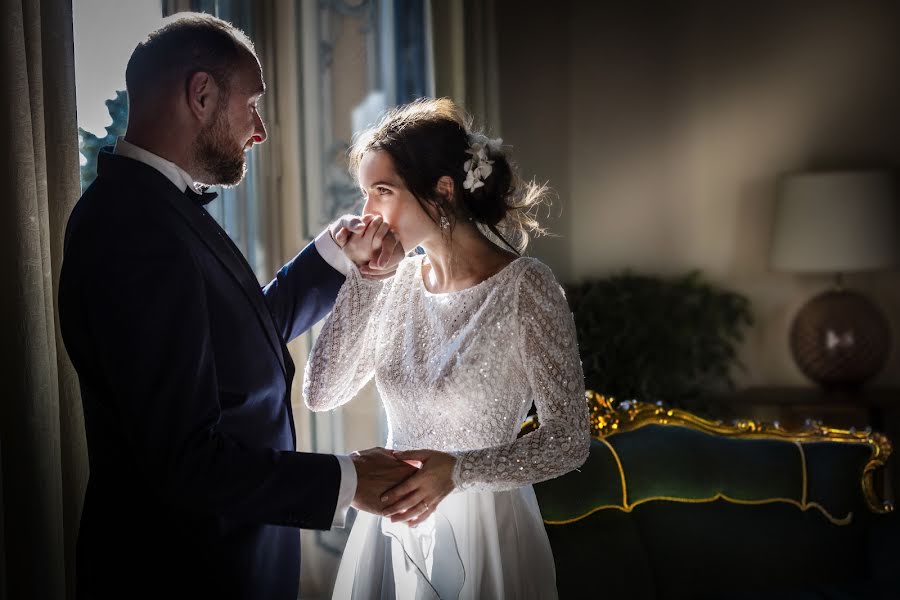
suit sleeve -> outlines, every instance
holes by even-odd
[[[204,280],[193,255],[177,238],[143,224],[126,234],[110,232],[112,243],[101,243],[82,289],[101,381],[113,406],[109,407],[123,430],[128,445],[122,450],[133,453],[134,465],[166,504],[187,512],[211,513],[247,521],[328,530],[334,516],[341,473],[336,456],[294,452],[248,445],[219,428],[221,408]],[[319,291],[300,296],[305,305],[292,316],[291,327],[307,326],[324,304],[333,281],[324,277]],[[287,267],[300,266],[317,258],[301,254]],[[288,275],[286,288],[295,284]]]
[[[344,275],[336,270],[321,256],[314,243],[310,243],[277,273],[276,277],[263,288],[264,296],[282,337],[287,342],[302,334],[325,316],[332,309],[339,290],[345,279]]]

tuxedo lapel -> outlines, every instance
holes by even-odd
[[[194,205],[184,194],[167,194],[168,201],[195,232],[238,283],[245,296],[252,306],[273,350],[278,358],[281,369],[287,379],[288,374],[285,362],[284,345],[280,335],[276,329],[271,313],[265,303],[261,288],[251,268],[243,256],[224,231],[204,208]]]
[[[267,306],[256,276],[238,248],[227,234],[204,208],[200,207],[189,201],[185,202],[180,198],[172,198],[171,203],[239,283],[241,288],[255,310],[258,318],[277,357],[289,390],[294,374],[294,366],[287,348],[276,327],[274,319]],[[285,402],[287,408],[292,439],[296,447],[296,434],[290,397]]]
[[[123,186],[144,185],[152,187],[175,211],[189,226],[236,281],[243,294],[252,307],[271,347],[277,358],[288,386],[293,375],[293,363],[286,364],[290,359],[283,341],[263,296],[261,288],[249,265],[237,248],[206,210],[194,203],[163,175],[154,168],[132,159],[114,155],[107,147],[98,154],[98,175],[116,180]]]

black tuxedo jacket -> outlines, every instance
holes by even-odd
[[[152,167],[105,150],[99,155],[97,180],[82,195],[69,219],[59,293],[59,308],[63,340],[79,375],[89,451],[90,472],[77,545],[77,575],[79,598],[247,598],[296,600],[300,565],[299,528],[330,528],[340,485],[340,465],[334,456],[296,452],[289,392],[295,368],[284,344],[309,328],[330,310],[344,277],[328,265],[310,243],[262,290],[241,253],[207,212]]]

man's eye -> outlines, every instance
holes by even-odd
[[[381,187],[378,189],[379,194],[383,195],[388,194],[389,194],[391,190],[387,188]]]

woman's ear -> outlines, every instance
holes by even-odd
[[[437,195],[444,198],[449,202],[453,202],[455,195],[455,185],[453,179],[449,176],[444,175],[438,181],[435,190]]]

